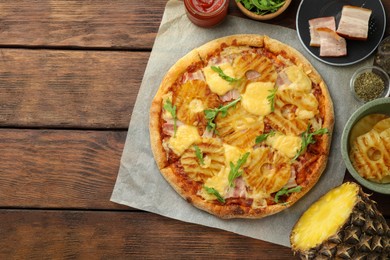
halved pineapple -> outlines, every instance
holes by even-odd
[[[345,183],[330,191],[313,204],[309,208],[299,219],[293,229],[290,236],[290,240],[293,251],[298,254],[301,259],[389,259],[390,249],[389,245],[390,241],[390,231],[385,219],[377,209],[374,201],[370,200],[358,185],[354,183]]]
[[[228,115],[224,118],[220,113],[215,120],[217,127],[216,129],[219,136],[228,144],[242,148],[248,148],[254,146],[256,137],[262,133],[264,129],[264,123],[261,117],[250,113],[245,110],[239,102],[234,108],[230,108]]]
[[[177,118],[186,124],[193,125],[197,126],[200,122],[204,121],[204,111],[205,109],[218,107],[220,105],[220,101],[218,96],[210,91],[205,81],[197,80],[190,80],[179,86],[173,98],[173,102],[177,108]]]
[[[180,160],[181,163],[185,171],[191,179],[204,183],[206,179],[212,177],[217,174],[220,170],[225,164],[224,149],[222,142],[217,139],[203,138],[202,142],[197,144],[200,153],[202,154],[203,159],[202,163],[196,154],[196,150],[194,146],[191,147],[185,151]]]

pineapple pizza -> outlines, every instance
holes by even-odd
[[[333,105],[326,84],[316,70],[298,51],[287,45],[266,36],[254,35],[232,35],[209,42],[193,50],[175,63],[166,74],[152,102],[150,113],[150,135],[152,151],[158,167],[169,184],[188,202],[201,209],[222,218],[259,218],[276,213],[292,205],[315,185],[325,168],[328,158],[334,121]]]

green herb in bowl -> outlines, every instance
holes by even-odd
[[[265,15],[270,13],[274,13],[281,7],[285,4],[285,0],[236,0],[237,3],[241,3],[246,9],[259,15]]]

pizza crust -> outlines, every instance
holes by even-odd
[[[320,75],[305,57],[300,53],[291,47],[267,36],[257,35],[244,34],[240,35],[233,35],[217,39],[207,43],[193,50],[176,62],[169,70],[163,80],[152,102],[150,112],[150,138],[152,151],[159,169],[166,180],[183,198],[196,207],[224,219],[235,218],[260,218],[277,213],[291,206],[313,188],[319,179],[326,166],[331,142],[334,120],[333,104],[326,85]],[[302,68],[313,82],[319,85],[323,96],[322,105],[322,116],[324,120],[322,127],[328,128],[329,134],[322,137],[322,145],[321,149],[326,153],[320,156],[316,162],[310,166],[314,173],[310,175],[302,186],[301,192],[291,194],[288,199],[288,204],[277,204],[255,209],[237,204],[231,205],[226,205],[216,202],[211,202],[207,201],[200,196],[196,194],[196,190],[187,182],[183,181],[183,177],[180,172],[173,163],[169,162],[166,151],[164,150],[161,137],[162,125],[161,114],[163,109],[162,105],[163,97],[170,89],[177,79],[186,71],[187,67],[196,62],[202,62],[207,59],[209,55],[222,48],[220,46],[229,46],[232,45],[247,45],[255,47],[263,47],[272,53],[279,54],[281,53],[296,65]]]

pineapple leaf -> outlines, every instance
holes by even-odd
[[[274,199],[275,203],[280,203],[279,200],[280,197],[284,195],[288,195],[295,192],[300,192],[302,188],[301,186],[297,186],[289,189],[287,188],[283,188],[276,193]]]
[[[225,200],[215,188],[211,188],[206,186],[203,186],[207,193],[211,194],[212,195],[216,196],[217,200],[222,203],[225,203]]]
[[[246,152],[237,162],[235,166],[233,162],[230,162],[230,170],[228,178],[230,187],[234,187],[234,180],[242,175],[243,171],[239,171],[240,167],[245,163],[247,159],[250,154],[249,152]]]
[[[164,109],[170,113],[174,121],[174,137],[176,136],[177,126],[176,106],[177,105],[173,105],[171,101],[168,98],[163,106]]]

